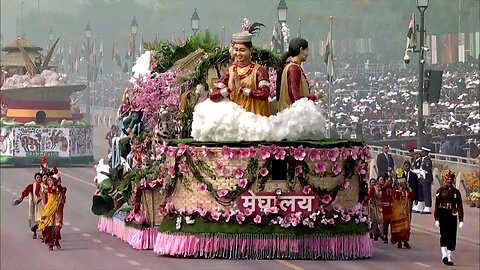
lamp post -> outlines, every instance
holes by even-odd
[[[195,8],[193,15],[192,13],[191,21],[191,25],[193,33],[194,33],[195,35],[199,28],[199,22],[200,20],[199,16],[197,12],[197,8]]]
[[[90,104],[90,41],[92,34],[92,30],[89,24],[88,22],[85,30],[85,34],[87,41],[87,79],[86,106],[86,119],[90,124],[90,109],[91,111]]]
[[[284,38],[282,30],[282,24],[287,22],[287,16],[288,8],[286,4],[285,0],[280,0],[277,10],[278,20],[280,24],[280,36],[281,42],[280,40],[281,45],[281,49],[280,47],[281,52],[279,53],[283,53],[285,50],[285,45]]]
[[[135,61],[135,51],[136,35],[138,31],[138,25],[136,19],[135,15],[130,26],[131,27],[132,45],[132,67]]]
[[[420,49],[414,48],[414,51],[419,53],[419,64],[418,87],[418,114],[417,118],[418,123],[417,128],[417,149],[421,148],[423,145],[424,120],[423,114],[424,92],[424,83],[425,61],[425,56],[424,39],[425,35],[424,14],[428,6],[429,0],[417,0],[417,7],[420,12],[421,16],[420,25]]]

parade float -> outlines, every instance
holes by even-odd
[[[0,90],[1,100],[0,139],[0,165],[9,165],[26,166],[38,163],[41,155],[45,154],[51,163],[64,165],[75,164],[89,164],[93,162],[93,128],[83,119],[83,115],[72,110],[70,95],[86,88],[86,85],[73,85],[68,83],[66,75],[55,72],[56,67],[49,64],[51,58],[58,39],[45,56],[41,54],[42,48],[33,44],[24,38],[18,38],[15,42],[1,49],[5,52],[1,57],[2,83]]]
[[[128,157],[112,168],[103,159],[96,167],[98,174],[95,179],[98,189],[93,197],[92,212],[99,216],[98,229],[116,236],[137,249],[153,249],[155,254],[182,257],[241,259],[355,259],[372,257],[373,246],[368,233],[370,221],[360,202],[365,195],[367,163],[372,150],[361,141],[325,139],[325,121],[317,104],[307,100],[299,100],[286,110],[269,117],[258,116],[229,101],[214,103],[207,99],[202,101],[202,91],[213,88],[211,83],[231,59],[228,49],[196,45],[204,33],[199,33],[183,44],[176,45],[169,42],[147,45],[148,51],[137,60],[131,81],[134,85],[132,92],[138,102],[144,104],[144,120],[147,130],[132,138],[126,137],[128,144]],[[278,56],[267,50],[255,46],[253,61],[268,67],[273,82]],[[171,70],[172,59],[191,51],[187,58],[195,63],[193,69]],[[192,57],[199,46],[204,51],[199,58]],[[272,84],[272,101],[275,92]],[[171,63],[170,67],[159,63]]]

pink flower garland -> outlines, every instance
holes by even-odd
[[[278,207],[263,208],[261,214],[252,215],[253,211],[248,207],[243,211],[231,209],[227,210],[214,209],[211,213],[200,205],[197,208],[188,210],[179,210],[174,208],[173,203],[169,202],[164,206],[159,208],[159,214],[169,218],[177,220],[177,230],[182,226],[178,226],[182,219],[188,224],[194,224],[196,218],[198,217],[211,222],[217,222],[236,223],[241,224],[245,223],[256,224],[275,225],[285,228],[302,226],[310,228],[314,228],[318,226],[329,227],[333,227],[338,224],[353,222],[357,224],[362,223],[366,223],[370,227],[370,219],[364,208],[361,204],[357,204],[354,208],[344,209],[339,204],[334,204],[331,210],[328,211],[321,206],[315,211],[308,214],[303,214],[300,212],[280,215]]]

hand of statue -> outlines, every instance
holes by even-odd
[[[325,95],[325,94],[321,89],[320,91],[315,93],[314,95],[316,99],[317,100],[324,97]]]
[[[438,220],[435,221],[435,226],[439,228],[440,226],[440,224]]]
[[[241,82],[238,74],[235,73],[233,77],[234,83],[236,89],[240,89],[241,87]]]

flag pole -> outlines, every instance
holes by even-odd
[[[112,89],[113,87],[112,92],[113,106],[114,108],[116,107],[115,96],[116,89],[115,84],[115,75],[116,57],[116,45],[115,36],[113,39],[113,48],[112,59],[113,67],[112,84],[113,84]]]
[[[329,127],[329,135],[328,133],[329,138],[332,138],[332,130],[333,126],[332,115],[331,102],[332,104],[332,84],[333,74],[328,74],[328,99]],[[326,45],[330,47],[330,55],[332,55],[333,48],[332,47],[332,32],[333,16],[330,16],[329,26],[329,30],[330,40],[327,42],[331,43]],[[332,61],[333,60],[333,56],[331,56]],[[328,68],[328,63],[327,65],[327,70]]]

